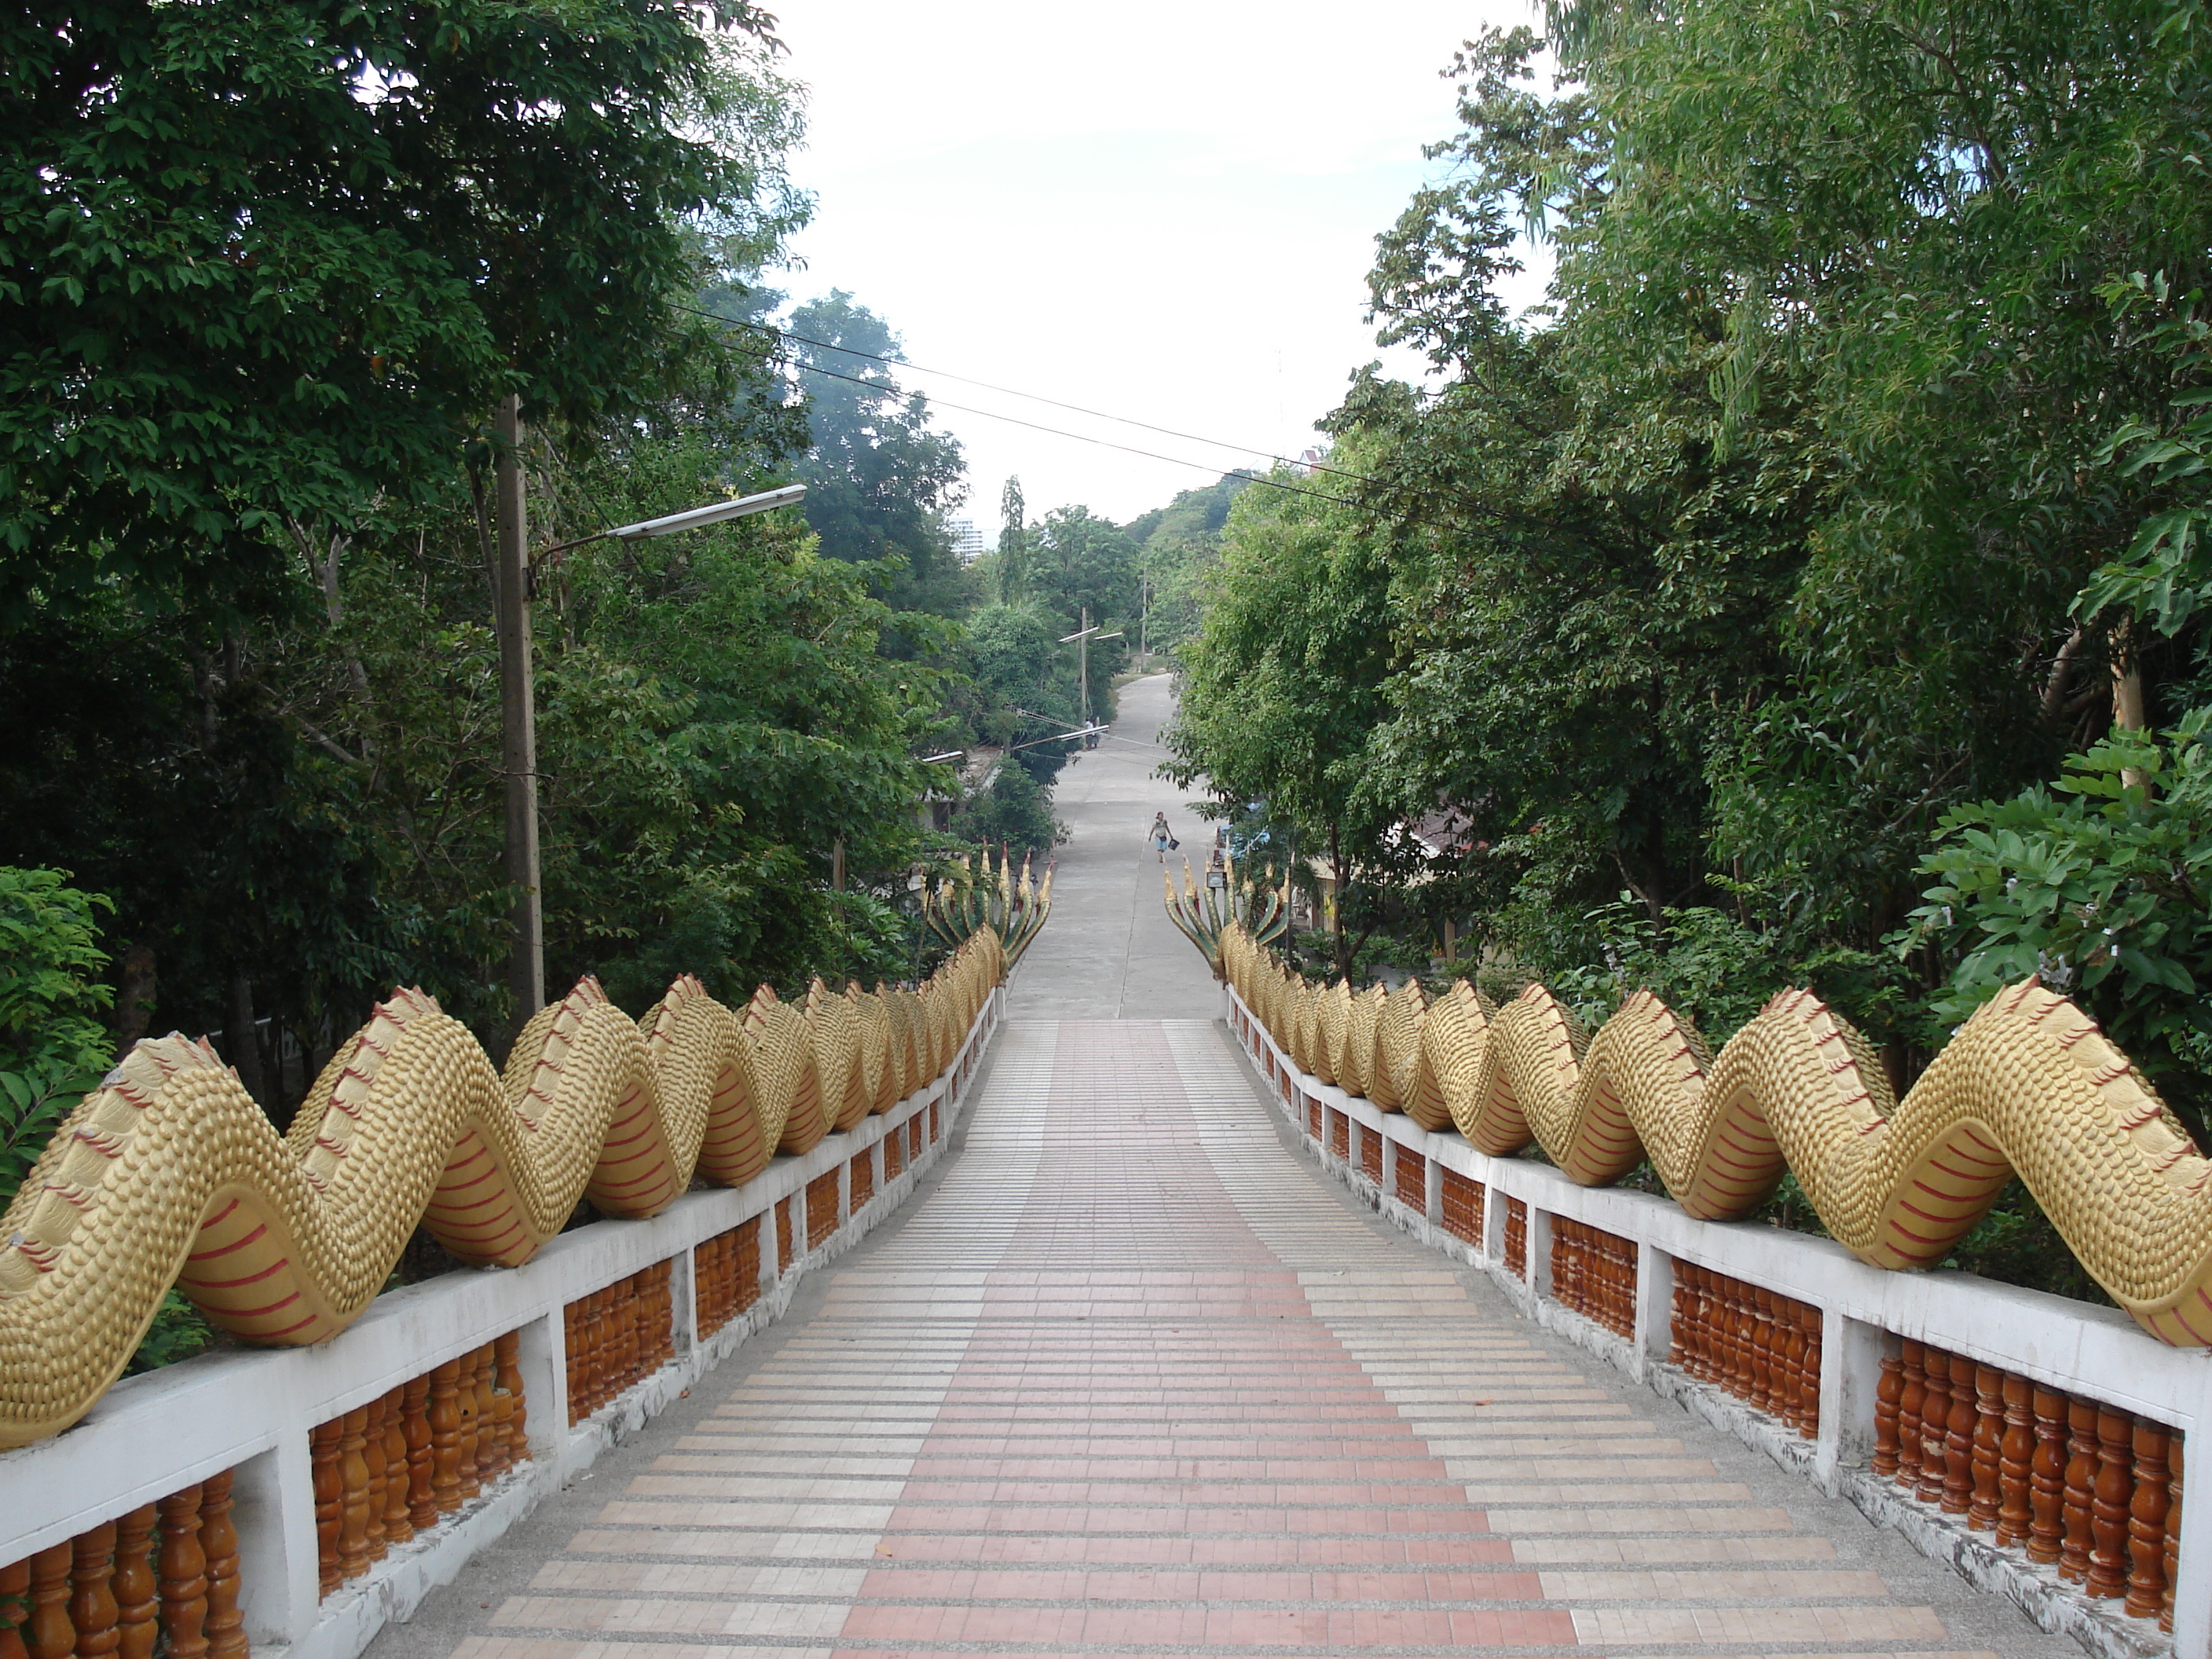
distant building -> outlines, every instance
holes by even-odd
[[[994,550],[995,539],[981,528],[965,518],[950,518],[944,522],[955,556],[961,566],[964,568],[972,564],[985,553]]]

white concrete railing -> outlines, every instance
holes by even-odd
[[[118,1382],[78,1425],[50,1440],[0,1455],[0,1565],[18,1561],[223,1470],[234,1469],[244,1632],[258,1654],[301,1659],[355,1659],[386,1621],[406,1619],[434,1586],[451,1581],[472,1556],[785,1310],[803,1273],[848,1248],[900,1206],[950,1139],[975,1069],[1005,1014],[1005,987],[994,990],[950,1068],[925,1089],[799,1157],[780,1158],[744,1188],[690,1192],[653,1220],[606,1220],[559,1236],[521,1268],[458,1272],[382,1294],[353,1325],[326,1343],[303,1349],[222,1351]],[[466,1506],[326,1595],[319,1591],[317,1516],[309,1448],[312,1430],[506,1334],[518,1332],[530,1455]],[[580,1422],[569,1425],[563,1313],[568,1304],[663,1261],[671,1262],[675,1358]],[[693,1293],[692,1251],[702,1243],[757,1218],[763,1277],[757,1300],[717,1331],[702,1336]],[[837,1229],[818,1249],[808,1248],[807,1183],[837,1171]],[[898,1176],[886,1182],[882,1143],[934,1109],[939,1122]],[[775,1206],[791,1199],[792,1261],[778,1261]],[[869,1159],[873,1195],[852,1212],[852,1165]]]
[[[1229,1023],[1269,1085],[1269,1096],[1331,1170],[1398,1225],[1437,1249],[1486,1270],[1526,1312],[1672,1397],[1710,1407],[1717,1393],[1669,1365],[1674,1263],[1691,1263],[1819,1308],[1822,1334],[1819,1433],[1803,1458],[1796,1436],[1745,1410],[1700,1412],[1791,1466],[1802,1466],[1826,1492],[1847,1497],[1982,1586],[2010,1595],[2044,1626],[2074,1635],[2096,1653],[2133,1656],[2166,1649],[2151,1620],[2123,1618],[2115,1601],[2089,1602],[2052,1574],[1929,1514],[1863,1470],[1875,1441],[1876,1390],[1882,1359],[1908,1338],[2185,1431],[2204,1447],[2195,1498],[2184,1502],[2171,1643],[2175,1659],[2212,1659],[2212,1434],[2197,1435],[2212,1424],[2212,1352],[2170,1347],[2147,1334],[2123,1313],[1950,1270],[1898,1273],[1866,1266],[1834,1242],[1759,1224],[1702,1223],[1656,1194],[1577,1186],[1548,1164],[1486,1156],[1453,1133],[1433,1133],[1300,1071],[1233,988],[1225,987]],[[1625,1340],[1550,1297],[1550,1222],[1560,1216],[1633,1243],[1637,1264],[1634,1334]],[[1462,1240],[1443,1226],[1442,1173],[1449,1170],[1484,1188],[1481,1239]],[[1525,1275],[1507,1267],[1507,1198],[1526,1206]],[[1349,1156],[1340,1157],[1309,1127],[1313,1105],[1346,1118]],[[1419,1211],[1398,1198],[1397,1159],[1408,1155],[1422,1158],[1425,1204]],[[1380,1140],[1379,1180],[1362,1169],[1367,1136]]]

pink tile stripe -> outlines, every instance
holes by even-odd
[[[387,1629],[368,1659],[884,1659],[896,1656],[1460,1655],[1646,1659],[2045,1659],[2072,1646],[2014,1621],[2003,1644],[1975,1644],[1973,1615],[1952,1621],[1865,1546],[1856,1510],[1838,1527],[1770,1504],[1705,1455],[1711,1438],[1666,1407],[1596,1382],[1446,1266],[1370,1222],[1284,1151],[1220,1034],[1200,1021],[1012,1026],[970,1121],[967,1151],[870,1255],[833,1269],[823,1304],[710,1397],[705,1414],[632,1456],[626,1479],[557,1500],[581,1526],[561,1553],[500,1567],[500,1597],[458,1586],[444,1622],[459,1644],[427,1650],[425,1620]]]
[[[981,1317],[904,1486],[842,1634],[841,1656],[1004,1643],[1105,1653],[1123,1646],[1193,1653],[1420,1648],[1443,1651],[1574,1645],[1570,1612],[1543,1601],[1536,1572],[1513,1568],[1511,1549],[1311,1307],[1294,1273],[1255,1235],[1204,1156],[1167,1042],[1157,1026],[1062,1024],[1042,1158],[1006,1265],[987,1277]]]

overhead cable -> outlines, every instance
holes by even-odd
[[[931,369],[897,359],[810,339],[750,319],[733,318],[694,307],[675,307],[728,326],[750,329],[779,340],[836,351],[891,366],[907,368],[1120,423],[1268,459],[1381,489],[1394,488],[1420,496],[1460,502],[1492,519],[1498,516],[1490,504],[1465,491],[1432,484],[1394,483],[1316,462],[1291,462],[1268,451],[1237,445],[983,382],[948,371]],[[1258,473],[1197,462],[942,399],[933,399],[941,407],[1225,477],[1237,477],[1260,486],[1343,506],[1360,505],[1352,500],[1295,486]],[[793,366],[804,371],[853,384],[878,393],[906,395],[895,382],[875,381],[817,367],[793,358]]]
[[[1241,471],[1164,454],[939,398],[931,399],[936,406],[1020,426],[1030,429],[1212,474],[1219,477],[1239,477],[1254,484],[1340,506],[1356,505],[1346,498],[1296,486],[1261,474]],[[801,362],[793,362],[799,370],[883,392],[897,393],[897,387]]]
[[[1376,482],[1367,477],[1316,460],[1294,459],[1265,449],[1232,443],[1103,411],[1038,394],[1019,391],[961,374],[842,345],[816,340],[758,321],[723,317],[701,310],[695,313],[752,328],[786,340],[942,378],[1116,423],[1267,459],[1280,464],[1296,465],[1364,484]]]

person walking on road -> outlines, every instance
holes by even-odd
[[[1173,836],[1163,811],[1156,814],[1148,833],[1149,844],[1156,850],[1160,864],[1164,865],[1166,851],[1178,844]]]

